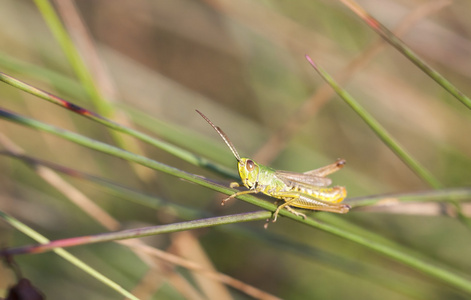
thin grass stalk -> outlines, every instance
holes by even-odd
[[[440,182],[426,169],[405,150],[387,131],[376,119],[355,100],[352,96],[336,83],[336,81],[325,71],[321,67],[314,63],[310,57],[306,55],[307,59],[312,66],[321,76],[352,109],[358,114],[373,131],[410,169],[419,177],[435,189],[439,189],[441,186]]]
[[[98,111],[103,115],[108,116],[112,114],[113,110],[112,106],[104,99],[102,97],[96,85],[93,78],[71,39],[57,14],[54,9],[54,8],[48,0],[34,0],[46,23],[59,44],[80,81],[82,83]]]
[[[376,19],[369,14],[358,4],[352,0],[340,0],[363,20],[363,21],[386,41],[394,47],[424,72],[463,104],[469,109],[471,109],[471,99],[468,97],[438,72],[423,60],[411,49],[392,32],[383,25]]]
[[[93,277],[129,299],[140,300],[118,284],[113,281],[97,271],[67,251],[61,248],[56,248],[50,250],[54,251],[58,255],[77,267],[87,273]],[[36,241],[42,244],[46,244],[50,242],[47,238],[43,236],[34,230],[13,217],[1,211],[0,212],[0,218],[4,219],[8,223],[19,231],[30,237]]]
[[[165,151],[181,159],[197,166],[203,167],[216,172],[227,177],[237,179],[238,177],[234,171],[193,153],[143,133],[110,120],[103,116],[97,113],[77,105],[40,89],[34,87],[26,83],[1,72],[0,73],[0,81],[1,81],[26,92],[80,115],[114,130],[125,133],[149,144]]]

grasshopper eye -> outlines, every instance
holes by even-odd
[[[255,165],[255,163],[251,160],[247,160],[246,163],[246,168],[248,171],[252,171],[254,169]]]

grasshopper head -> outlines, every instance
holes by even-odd
[[[259,165],[255,162],[252,160],[248,158],[241,158],[238,162],[238,169],[243,185],[250,189],[254,188],[258,180],[259,170]]]

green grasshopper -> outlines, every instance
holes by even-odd
[[[238,171],[243,184],[249,190],[236,192],[221,202],[223,206],[227,201],[240,195],[252,193],[262,193],[275,198],[286,201],[278,206],[273,216],[273,223],[277,220],[278,213],[283,207],[296,215],[305,218],[305,214],[293,210],[290,206],[306,209],[339,213],[347,213],[351,207],[348,204],[339,204],[346,196],[346,189],[340,186],[328,187],[332,182],[330,178],[326,178],[326,176],[339,170],[346,164],[345,160],[339,159],[334,163],[321,168],[301,173],[285,171],[280,171],[257,163],[251,159],[247,158],[241,158],[236,149],[225,133],[221,129],[215,125],[200,111],[196,110],[215,130],[225,142],[232,152],[238,162]],[[240,186],[236,181],[230,184],[231,188]]]

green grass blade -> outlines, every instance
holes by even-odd
[[[468,275],[460,273],[456,271],[449,271],[446,267],[438,266],[421,258],[424,255],[410,253],[411,251],[406,249],[390,240],[386,243],[382,243],[383,238],[380,236],[375,237],[376,233],[368,232],[368,238],[366,238],[361,235],[352,233],[348,231],[323,222],[323,223],[310,219],[307,221],[312,224],[312,226],[354,242],[380,253],[423,273],[447,283],[471,295],[471,280]],[[342,219],[333,215],[332,215],[328,215],[332,219]]]
[[[441,187],[440,182],[405,150],[387,131],[373,116],[369,113],[349,94],[341,87],[339,86],[331,76],[320,67],[314,63],[310,57],[306,55],[307,59],[316,71],[322,76],[325,81],[329,83],[339,96],[357,113],[374,132],[405,164],[421,178],[432,187],[437,189]]]
[[[109,145],[105,143],[91,139],[75,133],[47,124],[22,116],[10,112],[0,108],[0,117],[23,125],[29,127],[47,132],[83,146],[124,159],[128,161],[134,162],[150,168],[156,170],[175,176],[228,195],[234,193],[236,190],[214,183],[204,178],[178,169],[164,164],[140,155],[135,154],[117,147]],[[272,211],[275,206],[269,202],[263,201],[252,196],[243,197],[248,202]]]
[[[342,0],[343,3],[353,11],[369,26],[385,40],[405,56],[425,73],[461,102],[468,108],[471,109],[471,99],[464,94],[456,87],[438,72],[429,65],[423,60],[411,49],[388,29],[364,10],[364,9],[352,0]]]
[[[203,167],[216,172],[224,176],[231,178],[238,179],[239,177],[234,171],[213,162],[205,158],[161,140],[155,138],[133,129],[112,121],[103,116],[72,103],[45,91],[41,90],[1,72],[0,73],[0,81],[4,82],[12,86],[52,103],[106,126],[107,127],[114,130],[125,133],[149,144],[165,151],[181,159],[197,166]]]
[[[94,269],[67,251],[61,248],[56,248],[51,250],[55,252],[55,253],[77,267],[103,283],[127,298],[135,300],[140,300],[136,297],[116,283]],[[36,241],[42,244],[46,244],[50,242],[47,238],[43,236],[18,220],[1,211],[0,212],[0,218],[2,218],[9,224],[18,230],[31,238]]]
[[[108,116],[112,113],[113,109],[111,105],[107,101],[103,99],[92,77],[75,46],[50,2],[47,0],[35,0],[36,5],[41,13],[48,26],[64,52],[68,60],[80,81],[84,86],[91,98],[98,111],[102,114]]]

